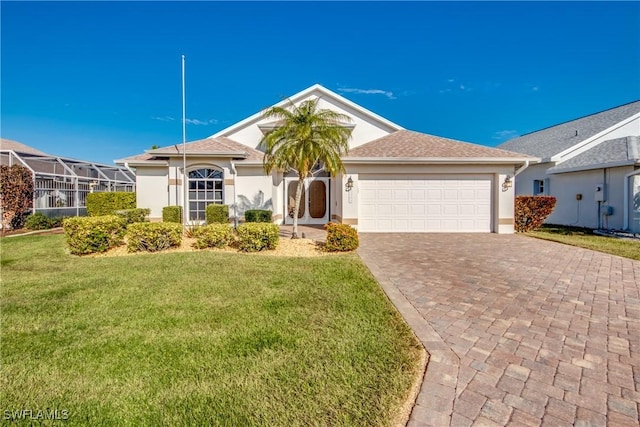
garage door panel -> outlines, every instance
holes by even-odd
[[[361,174],[359,181],[359,230],[364,231],[397,232],[491,232],[491,177],[488,175],[465,178],[455,177],[448,179],[426,175],[405,176],[401,179],[393,179],[393,175],[383,180],[384,174],[374,177]]]

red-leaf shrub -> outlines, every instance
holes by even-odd
[[[0,168],[0,207],[2,211],[2,225],[4,230],[10,226],[14,228],[21,228],[26,218],[26,213],[31,210],[33,206],[34,186],[33,175],[29,169],[21,165],[14,165],[10,166],[2,165]],[[18,225],[14,219],[22,219]]]
[[[356,230],[348,224],[328,223],[324,227],[327,231],[327,236],[325,246],[325,250],[332,252],[341,252],[352,251],[358,248],[359,244],[359,238]]]
[[[556,198],[552,196],[516,196],[515,201],[515,230],[519,232],[526,232],[535,230],[541,227],[545,220],[552,212],[556,203]]]

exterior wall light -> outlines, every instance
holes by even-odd
[[[353,188],[354,183],[352,178],[350,175],[345,185],[345,190],[348,192],[352,190]]]
[[[513,186],[512,176],[511,175],[507,175],[502,185],[502,191],[504,192],[506,191]]]

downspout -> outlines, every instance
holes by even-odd
[[[524,165],[517,169],[514,173],[514,177],[518,175],[522,172],[529,167],[530,163],[529,159],[528,161],[527,159],[524,164]]]
[[[234,221],[234,228],[238,227],[237,203],[236,198],[236,179],[237,171],[235,165],[235,164],[232,160],[230,163],[230,167],[233,177],[233,199]]]
[[[630,198],[631,192],[631,188],[629,184],[631,177],[635,175],[640,175],[640,169],[639,169],[625,175],[623,184],[624,188],[623,203],[624,208],[623,217],[623,230],[629,230],[630,226],[630,219],[631,205],[632,201]]]

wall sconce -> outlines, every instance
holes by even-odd
[[[502,191],[504,192],[506,191],[513,186],[512,176],[511,175],[507,175],[505,178],[504,182],[502,184]]]
[[[352,178],[353,177],[349,176],[347,181],[345,185],[345,190],[348,192],[352,190],[353,188],[354,183]]]

